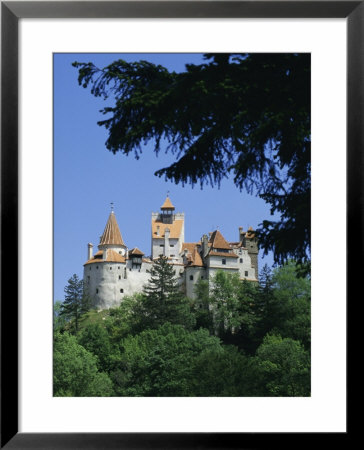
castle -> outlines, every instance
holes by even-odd
[[[141,291],[150,278],[148,271],[161,254],[165,256],[173,267],[182,289],[188,297],[195,298],[194,287],[199,280],[209,280],[219,269],[231,273],[238,273],[240,278],[254,281],[258,280],[258,245],[254,230],[250,227],[246,232],[239,226],[239,239],[235,242],[227,242],[219,230],[203,235],[199,242],[187,243],[184,239],[184,213],[175,213],[175,209],[168,195],[159,212],[152,213],[151,222],[151,254],[148,258],[139,248],[128,249],[121,234],[113,209],[112,209],[99,243],[97,252],[93,255],[93,245],[89,242],[88,247],[87,261],[84,265],[84,283],[93,302],[93,306],[99,309],[106,309],[119,305],[125,297]]]

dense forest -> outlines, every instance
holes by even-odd
[[[196,299],[188,298],[180,291],[173,267],[162,256],[152,268],[149,282],[141,293],[125,298],[119,307],[101,311],[90,308],[91,303],[82,281],[74,274],[65,288],[65,301],[54,303],[54,396],[265,396],[310,396],[310,277],[299,275],[296,263],[291,261],[272,270],[265,265],[260,273],[259,283],[239,280],[238,276],[219,271],[209,283],[202,279],[196,287]]]

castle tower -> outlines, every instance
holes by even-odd
[[[125,256],[127,248],[124,242],[113,210],[112,210],[110,214],[103,233],[100,238],[100,242],[98,246],[99,250],[105,250],[109,249],[113,250],[122,255]]]
[[[155,259],[162,255],[170,259],[172,263],[181,262],[180,254],[184,240],[184,213],[175,213],[175,208],[168,195],[161,207],[161,211],[157,213],[152,213],[152,224],[151,249],[152,259]]]
[[[112,210],[107,221],[104,231],[100,238],[100,242],[98,246],[99,251],[92,255],[92,244],[88,243],[88,259],[84,265],[84,279],[85,287],[92,300],[93,306],[101,309],[105,309],[120,304],[124,292],[126,260],[125,256],[127,248],[124,242],[113,210]]]
[[[245,233],[242,227],[239,227],[239,239],[244,247],[246,248],[251,259],[251,265],[255,271],[255,276],[257,280],[259,276],[258,259],[259,248],[258,250],[258,240],[254,231],[251,225]]]

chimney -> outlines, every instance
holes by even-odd
[[[201,240],[202,242],[202,254],[204,258],[207,255],[208,251],[208,238],[206,234],[204,235],[203,236]]]
[[[183,263],[186,264],[188,252],[188,250],[186,247],[183,252],[182,259],[183,257]]]
[[[243,232],[243,227],[239,227],[239,240],[238,238],[239,242],[243,240],[242,234]]]
[[[92,243],[88,243],[88,251],[87,255],[88,259],[87,260],[93,259],[92,258],[93,255],[92,254],[93,245]]]

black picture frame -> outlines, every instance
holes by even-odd
[[[83,1],[54,2],[40,1],[1,1],[1,230],[1,448],[18,449],[92,449],[197,448],[264,448],[278,443],[282,446],[297,445],[297,433],[285,434],[284,439],[280,433],[71,433],[18,433],[18,305],[17,298],[18,274],[16,270],[6,270],[18,266],[18,140],[18,22],[22,18],[244,18],[347,18],[347,112],[347,287],[347,302],[358,287],[364,269],[363,258],[355,259],[353,250],[362,252],[363,199],[364,90],[364,1],[236,1]],[[349,437],[349,419],[347,433],[334,433],[337,444]],[[315,433],[314,438],[317,444],[324,439],[327,445],[327,434]],[[311,436],[307,433],[300,435],[300,445],[305,445]]]

